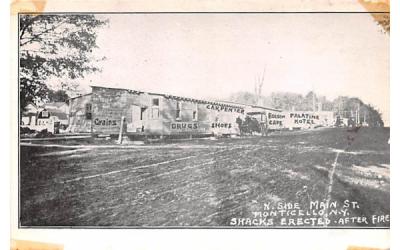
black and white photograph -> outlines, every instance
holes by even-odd
[[[390,23],[388,8],[368,13],[369,1],[359,1],[360,8],[366,8],[366,12],[101,12],[50,12],[18,14],[18,99],[19,107],[18,218],[19,228],[200,228],[219,229],[260,228],[264,229],[327,228],[390,228],[390,146],[389,57]]]

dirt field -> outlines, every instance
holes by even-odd
[[[88,145],[61,147],[21,146],[20,155],[20,226],[76,226],[185,227],[248,227],[312,227],[316,226],[331,227],[389,227],[389,128],[362,128],[357,133],[338,128],[304,131],[275,133],[267,137],[219,139],[215,141],[203,140],[135,146],[93,146]],[[307,218],[327,218],[332,222],[321,224],[310,224]],[[290,217],[295,220],[294,224],[285,224]],[[316,206],[322,203],[330,206]]]

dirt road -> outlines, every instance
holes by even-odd
[[[379,128],[363,128],[356,132],[350,132],[345,129],[324,129],[313,131],[276,133],[267,137],[209,140],[197,140],[175,143],[155,144],[132,147],[108,147],[72,146],[68,148],[21,146],[20,155],[20,222],[22,226],[73,226],[188,227],[350,227],[358,226],[369,227],[389,227],[389,129]]]

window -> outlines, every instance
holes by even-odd
[[[181,112],[182,104],[181,102],[177,102],[176,109],[176,120],[181,120]]]
[[[192,120],[195,121],[199,120],[198,119],[198,107],[196,103],[195,106],[193,110],[192,116]]]
[[[89,103],[88,102],[85,106],[85,115],[86,119],[90,120],[91,118],[92,120],[92,105]]]
[[[152,104],[151,115],[152,119],[158,119],[159,117],[159,98],[153,98],[152,100]]]
[[[152,98],[152,105],[155,106],[159,106],[159,99],[158,98],[154,98],[153,100]]]

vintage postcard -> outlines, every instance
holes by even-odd
[[[390,7],[389,0],[318,3],[310,8],[305,5],[275,3],[273,9],[243,4],[236,9],[226,3],[223,8],[198,6],[175,8],[122,8],[118,5],[64,7],[36,1],[33,6],[17,1],[12,7],[16,29],[15,54],[17,66],[15,72],[16,141],[18,161],[14,167],[16,188],[14,194],[18,230],[68,228],[73,229],[265,229],[378,229],[385,234],[390,227],[390,136],[389,73]]]

